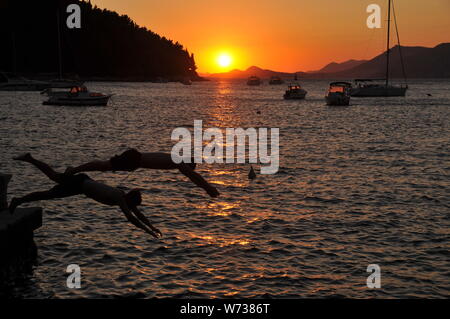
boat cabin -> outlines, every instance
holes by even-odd
[[[381,84],[386,82],[386,79],[355,79],[355,86],[358,87],[371,87],[380,86]]]
[[[350,89],[352,88],[352,84],[347,82],[332,82],[334,83],[330,83],[329,92],[332,93],[345,93]]]
[[[70,89],[70,93],[72,94],[76,94],[84,92],[87,92],[88,91],[86,87],[84,86],[74,86]]]
[[[289,85],[288,87],[288,91],[297,91],[302,89],[300,85],[296,84],[297,85]]]

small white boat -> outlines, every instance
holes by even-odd
[[[330,85],[328,93],[326,97],[325,96],[327,104],[327,105],[332,106],[348,106],[350,102],[350,94],[352,86],[351,83],[345,82],[331,82]]]
[[[289,85],[284,95],[284,99],[305,99],[306,95],[307,95],[307,91],[303,89],[300,85],[301,84],[292,84],[294,85]]]
[[[284,84],[284,82],[281,78],[276,76],[272,76],[270,79],[269,84],[272,85],[279,85]]]
[[[44,105],[69,106],[106,106],[108,102],[112,95],[107,95],[100,93],[95,92],[91,92],[84,86],[74,86],[68,91],[57,91],[50,88],[42,92],[41,94],[48,94],[48,100],[43,102]]]
[[[258,86],[262,84],[261,79],[255,76],[252,76],[248,79],[247,84],[247,85],[252,86]]]

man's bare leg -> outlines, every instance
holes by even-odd
[[[181,173],[182,173],[190,179],[193,183],[202,188],[212,197],[218,197],[219,193],[216,188],[211,185],[199,174],[194,171],[188,164],[182,163],[178,165],[178,167]]]
[[[94,161],[81,165],[77,167],[70,167],[64,172],[67,174],[73,175],[82,172],[87,172],[98,171],[103,172],[108,171],[112,171],[112,167],[110,162],[109,160],[107,161]]]
[[[45,200],[49,200],[59,198],[52,190],[48,190],[48,191],[37,192],[31,193],[23,197],[19,198],[13,198],[10,203],[9,208],[10,213],[13,214],[15,210],[18,206],[23,204],[26,203]]]
[[[30,153],[27,153],[14,158],[13,157],[14,160],[21,161],[29,163],[33,165],[37,168],[43,173],[51,180],[57,183],[60,183],[61,179],[61,174],[53,170],[49,165],[34,158],[32,156]]]

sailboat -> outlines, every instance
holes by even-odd
[[[60,14],[60,13],[58,8],[57,13],[57,17],[58,51],[58,79],[51,80],[50,83],[50,88],[65,88],[63,89],[81,86],[85,83],[82,81],[75,80],[69,79],[64,79],[63,76],[62,67],[61,38]],[[51,92],[51,89],[50,91],[47,92]]]
[[[49,87],[49,83],[47,82],[40,81],[28,79],[18,75],[17,73],[16,52],[16,39],[14,29],[11,33],[12,47],[12,73],[0,72],[0,91],[41,91]]]
[[[392,97],[405,96],[408,86],[408,85],[395,86],[390,83],[389,75],[390,61],[390,39],[391,17],[391,7],[393,0],[388,0],[388,16],[387,39],[386,66],[386,72],[385,79],[355,79],[355,87],[351,91],[351,97]],[[396,17],[394,8],[394,19],[396,28],[397,38],[399,50],[405,82],[406,84],[406,76],[404,68],[403,57],[401,52],[401,48],[397,25]]]
[[[62,64],[61,43],[60,20],[60,14],[58,9],[57,13],[58,41],[59,78],[50,82],[50,87],[41,92],[41,94],[46,94],[49,98],[43,102],[43,105],[67,106],[107,106],[108,102],[112,96],[112,94],[105,94],[98,92],[90,92],[87,87],[82,84],[85,82],[76,80],[64,79],[62,76]],[[71,89],[68,92],[67,89]]]
[[[14,74],[8,74],[0,71],[0,91],[41,91],[49,87],[49,83],[41,81],[32,80],[21,77]]]

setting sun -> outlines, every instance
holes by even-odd
[[[223,68],[227,68],[231,66],[232,62],[232,58],[229,54],[225,53],[218,55],[217,61],[218,65]]]

